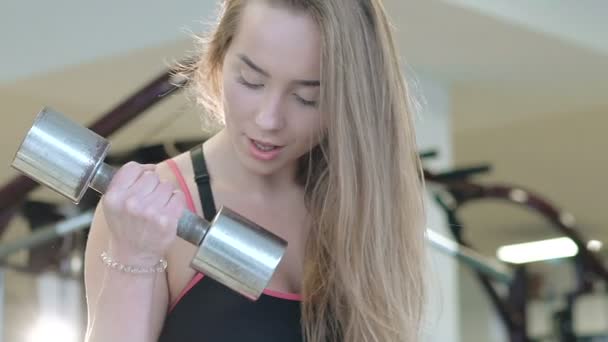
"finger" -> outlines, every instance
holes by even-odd
[[[108,188],[108,192],[111,191],[123,191],[128,189],[141,175],[147,168],[136,162],[129,162],[120,167],[112,179]]]
[[[174,215],[180,216],[185,208],[186,207],[185,202],[185,197],[184,193],[180,190],[179,189],[173,191],[171,196],[169,200],[165,206],[165,210],[169,213],[176,214]]]
[[[145,170],[156,171],[157,165],[158,164],[141,164],[141,165]]]
[[[186,208],[185,203],[185,197],[184,193],[180,190],[174,190],[168,202],[165,206],[164,211],[168,214],[166,215],[174,220],[171,223],[171,225],[177,227],[179,220],[183,214],[183,212]]]
[[[172,194],[175,189],[173,184],[169,182],[161,181],[153,192],[147,195],[143,200],[143,204],[149,207],[156,208],[160,210],[165,207],[165,206],[171,198]]]
[[[145,170],[140,176],[135,183],[126,190],[127,197],[134,196],[138,197],[141,199],[146,196],[153,192],[159,184],[160,180],[158,176],[155,172],[150,170]]]

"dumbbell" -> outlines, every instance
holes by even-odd
[[[231,289],[252,300],[257,300],[269,282],[285,252],[288,243],[276,235],[223,205],[210,223],[196,214],[186,210],[178,222],[177,236],[199,247],[190,265],[196,270],[212,278]],[[116,169],[103,162],[110,148],[110,142],[92,131],[74,122],[64,115],[46,106],[38,113],[32,126],[23,140],[15,156],[11,166],[35,181],[70,199],[73,203],[78,204],[89,187],[101,194],[105,193]]]

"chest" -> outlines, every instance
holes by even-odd
[[[236,294],[209,278],[204,278],[195,285],[167,316],[159,341],[221,341],[225,342],[250,341],[278,342],[289,341],[302,341],[300,322],[300,302],[284,300],[264,295],[257,301],[250,301]]]
[[[273,291],[285,293],[301,293],[305,247],[309,221],[308,214],[296,205],[288,203],[274,206],[264,205],[258,205],[237,196],[230,196],[224,192],[214,190],[214,204],[216,208],[225,206],[237,212],[252,221],[286,240],[288,244],[285,254],[277,268],[267,288]],[[174,246],[171,250],[170,259],[172,265],[178,265],[169,270],[169,283],[171,302],[175,301],[196,273],[189,265],[196,252],[196,247],[178,238]],[[197,203],[199,214],[201,211],[200,203]]]
[[[296,204],[285,201],[285,203],[265,204],[258,204],[238,198],[224,198],[217,196],[218,200],[217,207],[224,205],[244,216],[287,241],[288,245],[285,254],[280,263],[268,287],[273,290],[282,292],[299,293],[301,289],[303,266],[305,251],[305,243],[307,236],[309,221],[308,214]]]

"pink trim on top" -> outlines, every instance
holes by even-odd
[[[263,293],[272,297],[275,297],[288,300],[296,301],[300,301],[302,300],[302,296],[300,294],[296,293],[290,293],[271,290],[267,288],[265,289],[264,289]]]
[[[205,276],[201,273],[196,273],[195,275],[188,284],[181,292],[174,302],[175,303],[172,303],[170,307],[169,312],[171,312],[183,297]]]
[[[181,189],[185,194],[187,205],[192,212],[196,212],[196,210],[192,196],[187,186],[184,178],[176,163],[173,159],[168,159],[167,163],[177,179]],[[198,272],[191,280],[185,288],[184,288],[176,299],[174,303],[171,304],[169,311],[170,312],[174,309],[177,304],[199,281],[203,279],[204,274]],[[269,296],[288,300],[301,301],[301,295],[296,293],[290,293],[271,290],[266,288],[263,293]]]
[[[168,159],[167,162],[168,165],[176,177],[181,189],[185,195],[186,200],[188,208],[193,212],[196,212],[196,210],[192,196],[186,184],[186,182],[176,163],[173,159]],[[188,284],[181,292],[176,299],[170,306],[169,312],[171,312],[179,301],[183,298],[187,292],[191,290],[194,285],[203,278],[203,274],[197,273],[191,280]]]

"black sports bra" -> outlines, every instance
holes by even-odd
[[[266,290],[257,301],[251,301],[222,285],[214,280],[199,273],[193,279],[170,309],[158,341],[163,342],[297,342],[303,341],[301,326],[300,300],[298,295],[280,293]],[[202,147],[202,145],[190,151],[204,216],[210,222],[216,214],[216,210]],[[178,178],[187,197],[189,193],[175,164],[170,165]],[[195,211],[191,199],[189,205],[191,210]]]

